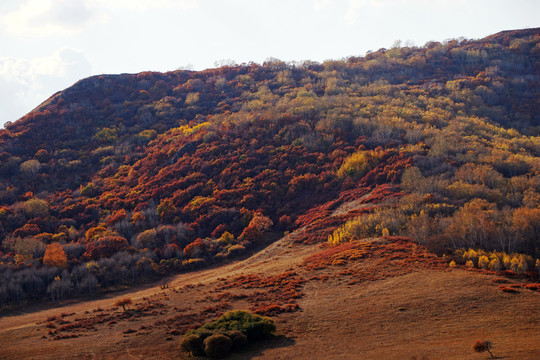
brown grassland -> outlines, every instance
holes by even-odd
[[[276,339],[263,342],[231,357],[237,359],[481,359],[488,355],[474,353],[471,347],[476,339],[492,340],[494,355],[507,359],[539,359],[540,352],[540,294],[534,286],[522,286],[524,279],[510,278],[458,268],[449,268],[446,262],[404,238],[394,237],[380,238],[328,248],[318,245],[299,245],[294,238],[305,236],[301,228],[246,259],[223,266],[175,276],[166,285],[156,284],[93,300],[38,306],[0,318],[0,341],[3,346],[0,359],[161,359],[188,358],[177,349],[183,332],[209,321],[232,309],[246,309],[275,318],[279,335]],[[129,308],[114,307],[114,303],[127,297],[134,301]],[[515,293],[501,291],[501,283],[507,288],[515,288]]]

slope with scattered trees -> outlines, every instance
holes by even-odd
[[[467,248],[526,253],[531,257],[530,270],[540,256],[539,95],[540,29],[503,32],[483,39],[430,42],[422,47],[395,47],[337,61],[292,63],[270,60],[261,65],[250,63],[207,70],[92,77],[56,94],[31,113],[0,131],[0,307],[49,296],[53,299],[92,294],[105,289],[122,287],[177,271],[188,270],[234,257],[265,241],[265,233],[295,229],[312,219],[322,219],[329,211],[379,185],[390,184],[398,201],[374,208],[353,219],[331,238],[335,244],[373,235],[408,235],[440,254]]]

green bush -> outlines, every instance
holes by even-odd
[[[236,351],[241,349],[244,347],[248,344],[248,340],[245,334],[242,332],[238,330],[232,330],[234,331],[227,332],[226,335],[231,339],[232,343],[232,351]]]
[[[232,344],[232,340],[227,336],[223,334],[215,334],[208,337],[204,340],[204,350],[207,356],[214,358],[222,358],[227,356],[231,352]]]
[[[243,310],[238,310],[234,311],[231,311],[225,314],[215,321],[204,325],[200,328],[218,332],[225,332],[233,330],[239,330],[247,337],[248,341],[252,341],[271,337],[276,329],[275,325],[273,320],[267,317],[263,317]]]
[[[199,356],[206,355],[214,358],[227,356],[232,351],[237,351],[246,346],[249,342],[272,337],[276,331],[276,327],[272,319],[254,314],[247,311],[237,310],[225,314],[215,321],[204,325],[195,330],[192,330],[185,334],[180,346],[183,351],[189,353],[194,356]]]
[[[186,334],[183,338],[181,342],[180,347],[183,351],[192,355],[193,356],[204,356],[203,346],[203,342],[200,336],[195,334]]]

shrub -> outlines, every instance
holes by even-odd
[[[499,285],[499,290],[501,290],[503,292],[515,294],[519,293],[520,292],[516,289],[512,287],[501,285],[500,287]]]
[[[247,311],[239,310],[231,311],[225,314],[215,321],[205,325],[202,328],[210,330],[219,331],[239,330],[246,335],[248,341],[252,341],[272,337],[272,336],[276,329],[274,322],[272,319],[253,314]]]
[[[192,330],[185,334],[180,346],[183,352],[187,352],[195,356],[200,356],[205,354],[211,357],[225,357],[232,351],[236,351],[247,345],[248,341],[253,341],[274,336],[276,328],[273,320],[269,318],[260,316],[243,310],[237,310],[228,312],[215,321],[206,324],[195,330]]]
[[[124,311],[129,310],[129,304],[130,306],[133,302],[131,298],[123,298],[125,299],[120,299],[116,301],[115,302],[113,305],[118,307],[122,307]]]
[[[470,249],[466,251],[463,249],[457,249],[454,253],[453,258],[458,261],[464,261],[466,266],[472,268],[477,267],[481,269],[488,269],[494,271],[499,271],[505,269],[513,272],[517,274],[523,274],[528,271],[530,267],[534,265],[534,259],[529,255],[517,253],[508,254],[504,252],[479,250]]]
[[[200,336],[195,334],[190,334],[185,336],[184,336],[181,342],[180,346],[181,350],[188,353],[193,356],[204,356],[203,343]]]
[[[246,248],[242,245],[238,244],[234,244],[236,245],[233,245],[227,249],[227,256],[231,258],[233,258],[242,254],[246,251]]]
[[[234,351],[241,349],[247,345],[248,344],[248,340],[245,334],[238,330],[234,330],[226,333],[229,338],[230,338],[232,342],[232,346],[231,350]]]
[[[230,352],[232,347],[232,343],[231,339],[227,336],[223,334],[215,334],[208,337],[204,340],[204,350],[207,356],[214,358],[222,358],[227,356]]]

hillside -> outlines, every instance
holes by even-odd
[[[504,32],[478,40],[453,40],[442,43],[431,42],[422,47],[395,47],[337,61],[292,63],[270,60],[263,64],[243,64],[198,72],[184,71],[96,76],[83,80],[53,96],[29,114],[0,131],[0,306],[6,313],[24,304],[97,296],[172,275],[229,262],[257,251],[289,231],[309,229],[295,240],[297,246],[324,243],[331,248],[373,237],[405,236],[449,263],[534,278],[540,266],[539,90],[540,58],[540,28]]]

